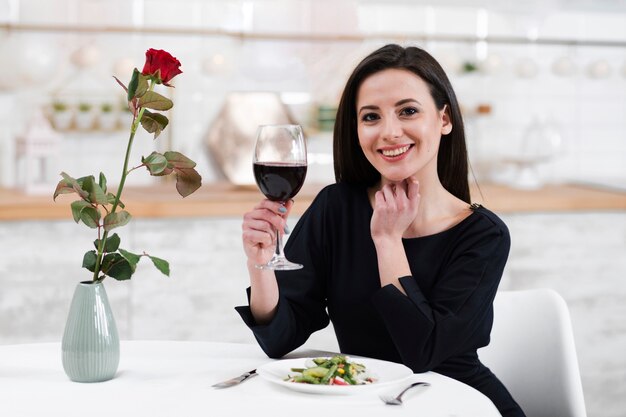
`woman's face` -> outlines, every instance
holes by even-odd
[[[430,93],[428,85],[419,77],[410,71],[401,69],[387,69],[374,74],[365,79],[358,90],[356,99],[357,109],[357,128],[360,145],[367,159],[381,175],[383,183],[399,182],[414,174],[421,180],[430,175],[437,176],[437,157],[441,135],[450,133],[452,126],[446,108],[438,110]]]

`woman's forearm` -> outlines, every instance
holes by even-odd
[[[255,320],[258,324],[265,324],[271,321],[275,314],[279,297],[279,291],[274,271],[266,269],[262,270],[249,263],[248,268],[250,279],[251,288],[250,301],[250,308]]]
[[[391,284],[397,287],[402,293],[406,293],[399,281],[399,278],[412,274],[409,265],[401,239],[376,239],[374,243],[376,248],[381,287]]]

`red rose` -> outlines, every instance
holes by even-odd
[[[142,73],[144,75],[150,75],[155,77],[166,86],[170,86],[169,81],[177,75],[183,73],[179,68],[181,64],[180,61],[164,50],[156,50],[151,48],[146,53],[146,61]]]

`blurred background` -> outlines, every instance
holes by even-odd
[[[304,125],[310,164],[305,187],[296,200],[293,224],[320,188],[334,181],[332,165],[332,128],[339,95],[351,70],[367,53],[389,42],[420,46],[436,57],[448,73],[463,109],[472,168],[473,198],[498,213],[511,229],[512,250],[500,289],[555,288],[566,300],[571,310],[589,417],[618,417],[626,413],[626,345],[626,1],[614,0],[535,0],[523,2],[503,0],[181,0],[0,0],[0,344],[60,341],[75,284],[90,277],[80,268],[83,254],[95,238],[91,230],[72,222],[68,199],[51,203],[60,170],[77,177],[105,172],[112,187],[119,181],[130,120],[122,91],[111,76],[128,83],[134,67],[142,68],[147,48],[165,49],[181,60],[183,73],[165,93],[174,101],[167,130],[155,141],[144,131],[137,136],[133,153],[136,162],[154,150],[177,149],[197,162],[204,188],[183,201],[172,195],[173,183],[137,171],[128,177],[128,207],[136,219],[119,232],[129,251],[146,251],[171,261],[171,279],[141,265],[132,282],[106,282],[122,339],[157,339],[255,342],[232,308],[245,302],[246,272],[240,241],[241,215],[261,198],[254,186],[249,163],[257,124],[290,121]],[[331,328],[323,330],[308,343],[335,347]]]

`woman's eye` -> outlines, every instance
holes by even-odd
[[[410,116],[415,114],[419,112],[418,111],[416,108],[412,107],[406,107],[408,108],[403,108],[400,112],[401,115],[406,116]]]
[[[367,122],[373,121],[379,119],[379,116],[375,113],[367,113],[363,115],[361,119],[362,121]]]

